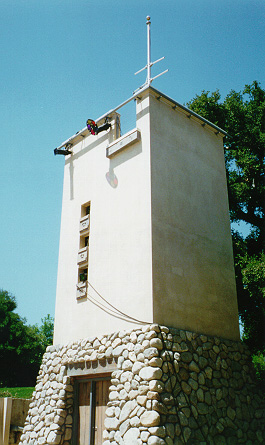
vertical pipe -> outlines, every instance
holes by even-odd
[[[151,82],[151,48],[150,29],[151,20],[150,22],[150,16],[148,16],[146,17],[147,21],[146,23],[147,25],[147,85],[149,86]]]
[[[96,400],[95,399],[96,393],[95,395],[96,389],[96,382],[93,380],[91,380],[90,395],[90,430],[89,445],[93,445],[94,444],[95,432],[95,404]]]

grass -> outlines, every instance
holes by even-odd
[[[34,390],[34,387],[22,387],[8,388],[4,387],[6,388],[0,388],[0,397],[6,397],[21,398],[30,399]]]

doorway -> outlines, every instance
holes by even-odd
[[[103,437],[105,414],[109,398],[110,376],[104,376],[104,377],[76,379],[75,384],[74,415],[73,436],[74,442],[73,440],[74,445],[101,445],[103,442]]]

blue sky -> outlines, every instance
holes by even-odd
[[[169,72],[153,82],[153,86],[179,102],[185,103],[204,90],[212,91],[219,89],[223,98],[231,89],[242,90],[245,85],[257,79],[265,89],[265,2],[261,0],[164,0],[126,1],[122,0],[93,2],[88,0],[0,0],[0,52],[1,62],[0,76],[1,96],[0,107],[1,129],[1,175],[0,288],[7,290],[16,297],[18,305],[17,312],[31,324],[39,323],[48,313],[54,317],[64,161],[63,157],[53,155],[53,149],[84,126],[88,117],[96,119],[131,96],[133,91],[145,82],[145,72],[134,77],[134,73],[146,64],[146,16],[151,15],[152,61],[165,55],[165,60],[154,66],[152,76],[168,68]]]

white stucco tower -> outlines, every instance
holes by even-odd
[[[224,157],[223,142],[224,132],[217,127],[148,85],[130,99],[136,102],[135,124],[130,132],[121,136],[119,130],[123,107],[118,107],[98,120],[96,124],[101,125],[107,117],[112,127],[108,130],[92,136],[86,128],[62,144],[73,152],[65,157],[65,165],[55,321],[54,343],[64,343],[82,338],[133,328],[140,322],[151,322],[231,339],[239,340],[239,329]]]

